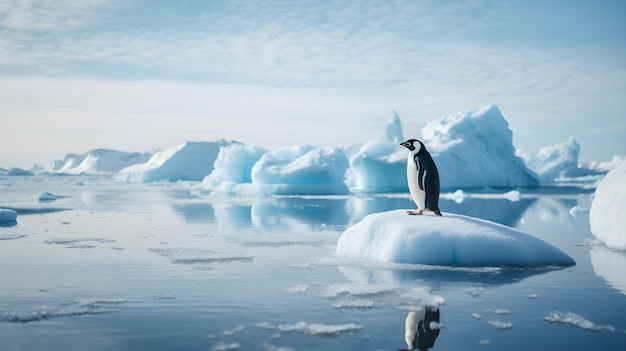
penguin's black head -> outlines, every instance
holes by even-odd
[[[417,150],[415,151],[418,152],[424,147],[422,142],[416,139],[410,139],[398,145],[404,146],[411,151]]]

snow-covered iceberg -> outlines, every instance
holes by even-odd
[[[213,142],[186,142],[179,145],[162,150],[152,155],[147,162],[129,166],[122,169],[118,172],[115,179],[120,182],[151,182],[164,180],[169,181],[189,180],[196,181],[200,181],[213,170],[214,163],[222,147],[237,143],[233,141],[220,140]]]
[[[607,247],[619,250],[626,250],[626,219],[623,217],[626,212],[626,160],[615,166],[602,180],[596,189],[589,213],[590,227],[592,234],[605,243]]]
[[[537,174],[541,183],[546,184],[561,182],[565,180],[602,174],[607,172],[594,170],[579,164],[579,158],[580,146],[573,137],[569,137],[565,142],[551,146],[541,148],[536,155],[520,155],[524,160],[527,166]]]
[[[307,145],[295,145],[290,147],[276,149],[269,151],[253,146],[231,146],[222,149],[215,163],[215,169],[203,181],[203,186],[207,189],[218,192],[232,194],[263,195],[328,195],[347,194],[349,190],[344,181],[345,174],[348,167],[348,161],[344,152],[338,148],[329,148]]]
[[[79,174],[113,174],[130,165],[146,162],[151,157],[152,153],[126,152],[107,149],[96,149],[82,154],[77,154],[73,153],[67,154],[63,160],[54,161],[41,171],[45,173],[78,175]]]
[[[512,143],[512,131],[508,128],[508,124],[497,105],[488,105],[478,109],[452,114],[429,123],[422,129],[423,141],[438,166],[442,188],[486,188],[534,187],[540,184],[536,174],[526,167],[523,160],[515,154],[515,148]]]
[[[408,191],[406,179],[406,160],[407,156],[406,149],[399,147],[399,143],[405,141],[400,120],[398,115],[394,110],[388,118],[383,139],[370,141],[363,144],[350,146],[345,149],[349,156],[350,167],[345,180],[352,190],[358,192],[395,192]]]
[[[512,132],[497,105],[488,105],[479,109],[453,114],[430,122],[422,130],[422,140],[433,157],[438,167],[442,188],[487,188],[535,187],[540,183],[535,173],[526,167],[523,160],[516,155],[512,140]],[[365,144],[356,152],[350,155],[350,172],[347,183],[356,191],[381,192],[407,191],[406,176],[406,163],[407,151],[398,145],[397,140],[404,138],[398,116],[394,113],[387,123],[387,131],[384,139],[371,141]]]
[[[337,244],[336,253],[341,256],[372,260],[388,263],[402,263],[453,266],[567,266],[575,264],[574,260],[557,248],[531,235],[515,229],[488,221],[457,214],[445,213],[443,217],[427,215],[409,217],[403,209],[368,215],[361,221],[348,228],[340,237]]]

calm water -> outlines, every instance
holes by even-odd
[[[480,217],[522,229],[556,245],[575,259],[578,265],[563,269],[456,269],[441,267],[386,265],[335,258],[335,242],[346,227],[373,212],[413,207],[407,196],[356,196],[321,198],[213,198],[189,184],[153,185],[118,184],[89,177],[0,177],[0,207],[12,207],[19,212],[18,222],[0,225],[0,337],[2,350],[405,350],[405,321],[409,315],[423,313],[423,305],[439,304],[439,332],[432,350],[624,350],[626,339],[626,253],[613,252],[591,242],[588,215],[592,192],[569,189],[542,189],[534,192],[522,191],[519,198],[486,193],[468,195],[463,201],[441,200],[441,210]],[[37,201],[42,192],[66,196],[50,202]]]

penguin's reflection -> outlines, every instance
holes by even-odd
[[[409,312],[405,321],[405,339],[408,349],[403,349],[398,351],[417,350],[427,350],[433,347],[436,339],[438,337],[440,329],[439,323],[440,319],[440,310],[436,307],[424,307],[424,308]]]

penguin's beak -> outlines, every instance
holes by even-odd
[[[406,142],[403,142],[398,145],[406,147],[407,146]]]

